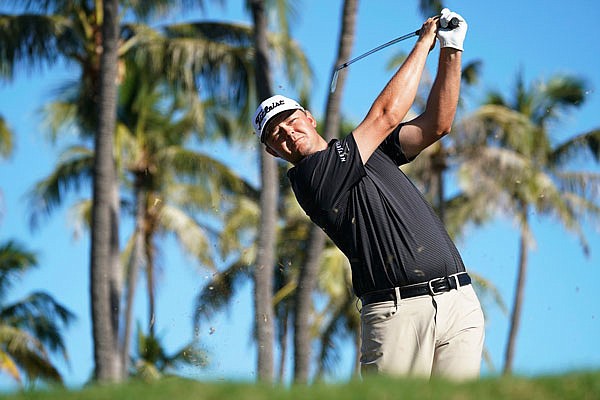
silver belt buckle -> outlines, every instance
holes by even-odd
[[[437,281],[441,281],[446,278],[435,278],[437,279],[433,279],[427,282],[429,291],[432,296],[434,296],[443,293],[443,291],[437,292],[435,291],[433,287],[433,283]]]

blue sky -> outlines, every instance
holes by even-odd
[[[77,314],[78,321],[66,334],[70,363],[58,363],[67,383],[72,386],[82,385],[92,372],[92,351],[88,293],[89,240],[86,232],[76,239],[67,207],[61,208],[35,232],[29,230],[26,195],[36,181],[48,174],[63,148],[76,138],[66,138],[55,144],[47,142],[40,108],[66,79],[77,79],[78,72],[62,65],[49,70],[19,71],[13,83],[0,83],[0,111],[16,135],[16,152],[9,161],[0,161],[0,241],[15,238],[39,253],[39,268],[24,277],[11,295],[11,300],[36,290],[46,290]],[[599,6],[594,0],[553,1],[516,1],[490,2],[450,0],[447,4],[465,17],[469,24],[463,61],[483,60],[481,85],[462,94],[467,106],[475,107],[489,89],[510,93],[518,71],[522,71],[526,82],[548,78],[557,73],[577,74],[589,83],[588,98],[580,108],[568,113],[551,130],[557,143],[575,134],[600,127],[600,45],[589,16],[598,14]],[[600,278],[600,235],[598,223],[583,222],[591,250],[590,257],[585,257],[575,237],[551,220],[532,214],[536,247],[530,251],[525,302],[515,361],[515,371],[526,376],[600,367],[600,352],[595,350],[600,333],[600,303],[596,288]],[[158,293],[157,328],[172,352],[197,334],[210,354],[211,365],[208,369],[188,368],[185,375],[201,379],[254,380],[255,356],[250,337],[252,309],[251,284],[245,286],[228,311],[193,333],[193,298],[211,275],[192,260],[180,254],[178,245],[166,238],[161,261],[164,268]],[[308,55],[316,74],[310,107],[316,116],[322,115],[336,49],[341,7],[339,1],[302,0],[299,15],[291,21],[293,35]],[[472,228],[457,244],[469,269],[494,283],[511,307],[517,260],[518,231],[512,221],[500,217],[482,228]],[[415,1],[370,0],[362,2],[359,10],[353,55],[357,55],[391,39],[419,28],[424,19],[418,13]],[[384,66],[397,51],[408,51],[415,40],[407,40],[349,66],[342,111],[353,121],[359,122],[391,74]],[[497,369],[501,368],[508,327],[508,318],[487,299],[482,299],[487,311],[486,346]],[[245,171],[251,179],[256,179],[256,144],[248,144],[233,150],[219,147],[209,149],[212,153]],[[246,22],[240,1],[230,1],[226,10],[210,9],[206,17]],[[346,380],[350,369],[350,344],[340,343],[344,361],[332,380]],[[273,87],[283,95],[296,95],[284,82],[275,81]],[[590,159],[580,159],[575,167],[600,172]],[[144,322],[146,308],[140,300],[137,313]],[[70,198],[71,203],[90,194],[85,191]],[[430,71],[434,71],[437,49],[431,55]],[[0,388],[13,387],[6,379],[0,378]],[[484,367],[484,374],[494,374],[494,370]]]

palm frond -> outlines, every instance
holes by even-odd
[[[73,230],[73,238],[78,239],[82,237],[84,233],[89,230],[91,226],[92,210],[92,199],[84,199],[74,203],[69,209],[67,218],[69,225]]]
[[[249,28],[239,25],[230,25],[233,35],[223,28],[223,24],[198,22],[198,23],[164,27],[162,33],[139,25],[127,25],[131,34],[127,57],[132,57],[138,65],[144,65],[154,71],[165,74],[167,80],[186,90],[202,90],[201,97],[205,98],[216,96],[239,106],[247,101],[251,67],[250,47],[230,42],[244,37],[243,32],[250,33]]]
[[[484,191],[470,191],[469,193],[461,192],[446,201],[444,223],[447,230],[451,237],[455,239],[461,238],[467,228],[471,224],[479,226],[490,220],[493,216],[493,212],[489,205],[487,195]]]
[[[577,105],[584,101],[585,97],[586,82],[581,78],[575,76],[563,75],[559,75],[551,78],[548,82],[545,88],[545,93],[554,100],[562,104]]]
[[[16,381],[20,383],[21,381],[21,375],[17,365],[10,355],[6,352],[0,349],[0,370],[5,372]]]
[[[175,24],[164,27],[165,35],[170,38],[200,38],[209,39],[216,42],[228,43],[233,45],[246,47],[251,46],[253,42],[252,35],[252,26],[245,24],[232,23],[228,22],[206,21],[182,24]]]
[[[489,132],[486,136],[492,140],[527,155],[533,154],[539,147],[537,141],[541,136],[536,128],[526,114],[502,105],[489,104],[480,107],[474,114],[474,118],[478,119],[482,121],[485,132]]]
[[[211,280],[206,283],[201,291],[196,298],[194,310],[195,308],[194,324],[198,329],[202,321],[208,320],[229,304],[239,289],[240,284],[249,277],[250,270],[247,263],[239,261],[232,264],[226,269],[213,275]]]
[[[4,3],[14,3],[14,7],[18,7],[19,9],[41,13],[54,13],[60,11],[67,11],[79,7],[86,9],[87,5],[77,0],[5,0]]]
[[[15,70],[19,67],[25,67],[30,71],[36,68],[53,65],[63,54],[74,51],[73,46],[77,46],[72,29],[72,23],[68,18],[61,16],[38,15],[33,14],[8,15],[4,14],[0,16],[0,43],[4,43],[0,50],[0,75],[12,79]]]
[[[245,197],[239,197],[233,205],[230,212],[224,217],[224,225],[221,232],[220,242],[220,246],[222,250],[222,254],[225,255],[235,252],[249,252],[249,247],[244,245],[250,238],[254,237],[257,231],[260,216],[258,203]]]
[[[435,15],[439,14],[444,7],[443,1],[437,0],[419,0],[419,10],[422,15],[427,18]]]
[[[214,265],[208,232],[191,217],[182,210],[166,204],[162,206],[160,213],[160,222],[161,228],[168,232],[172,232],[177,238],[179,242],[187,253],[192,255],[201,262],[203,266],[214,270]]]
[[[149,361],[142,359],[136,361],[135,366],[135,372],[133,375],[137,378],[142,380],[146,382],[151,382],[156,381],[163,377],[156,365]]]
[[[248,196],[255,199],[259,198],[259,192],[245,180],[241,178],[239,174],[229,166],[209,155],[198,152],[177,146],[172,146],[161,151],[159,161],[160,165],[169,165],[180,179],[185,181],[190,179],[195,185],[200,185],[214,195],[210,206],[218,205],[222,202],[222,198],[227,195],[241,195]]]
[[[197,9],[204,10],[205,0],[127,0],[126,5],[138,18],[145,19],[162,16],[168,13],[177,12],[177,10],[188,13],[191,10]],[[212,1],[218,4],[222,4],[224,0],[214,0]]]
[[[561,196],[564,201],[565,205],[562,210],[555,206],[550,213],[558,220],[570,231],[578,238],[580,245],[585,256],[589,256],[590,252],[590,248],[588,240],[583,230],[581,220],[587,217],[590,222],[597,222],[600,215],[600,208],[597,203],[585,199],[570,193],[566,193]]]
[[[570,171],[557,171],[553,174],[557,180],[557,185],[562,193],[570,193],[591,202],[596,202],[600,197],[600,174],[594,172],[578,171],[574,172]]]
[[[483,103],[485,105],[494,105],[501,106],[510,107],[505,100],[503,96],[499,91],[493,90],[489,92],[488,92]]]
[[[470,86],[474,85],[478,82],[481,75],[481,71],[483,63],[481,60],[476,60],[468,63],[462,68],[462,72],[461,81],[466,84]]]
[[[64,196],[72,189],[79,190],[82,184],[90,180],[92,173],[94,155],[90,149],[80,146],[72,146],[65,151],[53,172],[48,176],[37,183],[28,195],[32,210],[30,218],[30,223],[33,228],[37,227],[41,216],[48,215],[63,202]]]
[[[166,366],[171,369],[176,369],[182,366],[190,366],[203,368],[209,365],[207,352],[198,347],[197,343],[193,342],[186,345],[182,348],[168,357]]]
[[[14,357],[17,362],[22,368],[28,378],[29,381],[33,382],[37,380],[41,380],[55,384],[62,384],[63,380],[61,374],[48,358],[40,354],[28,351],[30,352],[16,353]]]
[[[485,278],[478,273],[474,272],[472,268],[469,268],[469,274],[473,279],[473,284],[477,291],[479,297],[482,298],[491,297],[495,305],[499,307],[503,314],[508,315],[508,308],[498,288],[490,280]]]
[[[42,343],[33,336],[27,332],[18,328],[4,324],[0,324],[0,345],[11,358],[14,362],[27,376],[30,380],[41,379],[51,382],[61,383],[62,379],[60,374],[50,361]]]
[[[68,327],[75,319],[75,315],[64,306],[59,303],[50,295],[44,292],[34,292],[23,299],[19,301],[4,307],[0,310],[0,319],[6,323],[10,323],[13,326],[30,332],[52,352],[60,352],[66,360],[68,358],[66,348],[62,338],[61,331],[63,327]]]
[[[568,161],[580,158],[583,159],[586,154],[590,154],[596,162],[600,162],[600,128],[577,135],[561,144],[555,148],[550,157],[550,161],[554,164],[559,165],[563,165]]]
[[[309,61],[298,43],[292,40],[286,34],[274,34],[269,37],[269,42],[275,53],[276,59],[283,69],[283,73],[287,81],[291,84],[294,89],[300,93],[310,93],[312,86],[312,82],[314,78],[314,74]]]
[[[44,116],[43,124],[49,133],[50,139],[55,142],[60,133],[79,130],[79,122],[78,105],[73,101],[64,101],[58,100],[48,104],[43,107],[42,112]],[[69,96],[68,92],[62,92],[61,97],[67,98]],[[72,89],[77,90],[70,85],[66,90],[69,91]]]
[[[0,244],[0,298],[5,296],[8,289],[13,285],[14,281],[30,268],[37,265],[37,257],[35,253],[28,250],[21,244],[13,240],[9,240]]]
[[[355,308],[355,298],[347,296],[343,302],[339,304],[331,304],[327,306],[330,315],[327,323],[323,325],[319,336],[321,347],[318,358],[319,366],[319,375],[332,371],[335,366],[339,363],[340,357],[340,348],[336,345],[338,340],[355,332],[356,332],[356,326],[359,316]]]
[[[12,133],[7,124],[4,118],[0,115],[0,158],[7,158],[11,155],[14,146],[13,141],[13,137]]]

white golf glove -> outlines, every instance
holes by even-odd
[[[462,16],[454,12],[451,12],[448,8],[444,8],[441,12],[441,15],[439,20],[440,26],[437,33],[437,37],[440,43],[441,48],[448,47],[463,51],[463,44],[466,34],[468,25]],[[459,22],[458,26],[455,28],[450,27],[450,21],[455,17]]]

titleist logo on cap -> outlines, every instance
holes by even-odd
[[[258,106],[256,111],[251,120],[255,132],[262,142],[263,140],[263,130],[265,127],[273,117],[287,110],[296,110],[298,109],[303,110],[302,106],[294,100],[280,95],[274,95],[265,100]]]
[[[286,100],[282,99],[269,105],[266,105],[259,113],[256,117],[255,122],[255,123],[258,127],[262,127],[262,123],[268,112],[269,112],[279,106],[285,105],[285,101]]]

